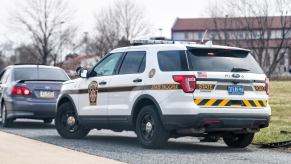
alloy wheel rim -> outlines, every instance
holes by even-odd
[[[63,127],[68,131],[72,133],[78,130],[79,127],[78,124],[76,117],[74,112],[68,111],[66,112],[62,115],[61,120]]]
[[[154,134],[155,128],[155,124],[154,120],[152,116],[148,114],[147,114],[142,118],[140,128],[141,128],[141,132],[143,139],[146,139],[144,140],[150,141],[152,138]]]

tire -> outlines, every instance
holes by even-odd
[[[46,124],[51,124],[53,120],[54,119],[45,119],[42,121]]]
[[[169,133],[163,126],[154,106],[150,105],[146,106],[144,106],[138,114],[137,116],[136,125],[136,132],[138,139],[139,143],[145,148],[150,149],[155,149],[163,147],[167,141],[169,137]]]
[[[234,134],[230,136],[224,137],[223,138],[223,139],[226,145],[231,148],[244,148],[251,144],[254,137],[254,133],[247,133],[243,134]]]
[[[72,139],[79,139],[85,137],[90,131],[90,129],[87,129],[85,128],[81,125],[78,122],[76,113],[71,103],[67,102],[58,107],[55,120],[55,125],[58,132],[63,138]]]
[[[12,119],[8,119],[7,116],[7,112],[5,104],[5,101],[1,106],[1,113],[2,123],[2,127],[10,127],[12,125],[13,121]]]

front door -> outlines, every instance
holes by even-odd
[[[79,84],[80,91],[83,92],[79,98],[79,107],[80,111],[77,113],[81,116],[96,116],[101,118],[104,116],[103,120],[107,114],[108,104],[108,92],[105,91],[108,86],[113,74],[115,74],[116,68],[120,59],[121,58],[123,53],[114,53],[108,55],[93,68],[91,72],[89,72],[88,78],[83,78]]]

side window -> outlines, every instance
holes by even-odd
[[[187,62],[186,55],[185,51],[162,51],[158,52],[158,60],[159,66],[161,71],[188,71],[188,66]]]
[[[121,66],[119,72],[119,74],[129,74],[140,73],[144,71],[145,67],[145,60],[146,52],[142,51],[135,51],[131,52],[127,52],[126,56],[124,58]]]
[[[5,70],[3,70],[0,74],[0,81],[2,84],[2,79],[5,72]]]
[[[10,74],[10,70],[6,70],[4,73],[3,75],[2,73],[1,82],[2,83],[6,83],[9,75]]]
[[[127,52],[127,53],[120,68],[119,74],[131,74],[140,73],[144,72],[145,68],[145,64],[146,58],[145,60],[146,54],[146,52],[142,51],[136,51],[134,52]]]
[[[142,60],[141,64],[139,68],[139,71],[137,72],[141,73],[144,72],[146,64],[146,56],[145,54]]]
[[[115,53],[111,54],[108,56],[103,60],[99,63],[98,64],[94,69],[91,74],[91,76],[106,76],[113,75],[117,64],[119,60],[123,53],[119,52],[121,53]]]

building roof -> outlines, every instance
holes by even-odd
[[[245,29],[246,29],[247,25],[250,25],[252,29],[257,29],[263,26],[259,23],[262,22],[266,22],[266,21],[262,21],[266,18],[264,17],[247,17],[249,18],[241,17],[227,17],[223,18],[222,17],[218,18],[177,18],[172,28],[172,31],[203,31],[207,29],[208,30],[219,30],[223,29],[232,30],[237,30],[238,28]],[[274,16],[270,17],[267,17],[267,22],[268,22],[270,29],[278,29],[282,28],[282,24],[281,17],[279,16]],[[290,20],[291,22],[291,16],[284,17]],[[247,23],[250,22],[252,23]]]

